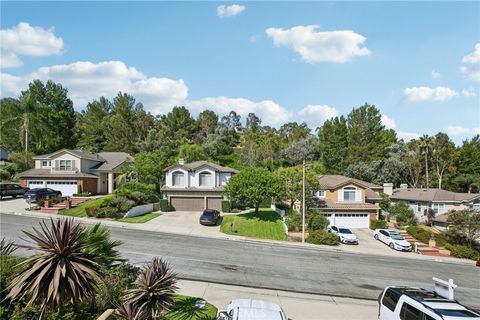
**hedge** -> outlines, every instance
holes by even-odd
[[[386,220],[370,220],[370,229],[374,230],[377,229],[386,229],[388,226],[388,224]]]
[[[323,230],[317,230],[315,231],[309,232],[309,233],[306,240],[308,243],[317,244],[329,245],[334,246],[339,245],[339,240],[337,236],[333,234]]]
[[[230,201],[226,200],[222,200],[221,204],[222,212],[227,212],[227,213],[231,212],[231,205]]]
[[[288,229],[288,231],[298,231],[301,229],[302,223],[302,219],[301,215],[296,212],[292,210],[288,210],[286,214],[285,219],[285,223]]]
[[[419,226],[411,226],[406,229],[407,233],[416,239],[423,243],[428,244],[432,234],[433,234],[434,238],[436,241],[436,245],[442,247],[446,245],[447,245],[447,238],[445,234],[446,233],[438,233],[436,234]]]
[[[458,258],[462,258],[474,260],[480,259],[480,252],[477,250],[473,248],[467,246],[461,245],[453,245],[447,244],[445,248],[451,251],[451,255]]]
[[[165,212],[170,211],[170,207],[169,202],[167,199],[160,199],[159,204],[160,202],[160,211]]]

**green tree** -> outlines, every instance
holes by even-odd
[[[288,146],[293,143],[306,138],[310,135],[311,130],[305,122],[299,124],[296,122],[290,122],[281,126],[279,130],[279,135],[281,139],[283,144]]]
[[[248,166],[263,167],[274,169],[279,164],[280,158],[280,142],[273,128],[266,127],[261,131],[257,131],[247,130],[242,137],[241,144],[241,153],[243,162]]]
[[[299,140],[290,144],[287,148],[283,150],[283,160],[289,165],[296,165],[300,164],[305,160],[309,161],[314,159],[316,154],[317,143],[317,139],[313,136],[309,136],[309,137]]]
[[[396,142],[396,135],[394,130],[387,130],[381,120],[381,115],[379,111],[375,106],[366,103],[362,106],[352,110],[347,119],[348,131],[348,146],[347,163],[350,164],[361,162],[369,163],[378,160],[382,160],[386,152],[387,147]]]
[[[207,159],[207,157],[204,152],[201,146],[194,144],[184,144],[180,146],[179,151],[178,158],[180,159],[184,159],[186,163]]]
[[[93,152],[98,152],[104,150],[106,139],[105,120],[109,117],[112,109],[112,105],[110,101],[104,97],[101,97],[98,101],[96,100],[87,104],[86,109],[81,111],[77,119],[76,130],[78,138],[78,147],[83,150]]]
[[[391,208],[391,201],[389,195],[386,194],[382,192],[380,193],[381,199],[379,202],[379,206],[381,210],[381,213],[390,212]],[[383,216],[385,216],[384,213]]]
[[[283,167],[276,170],[275,174],[279,177],[281,181],[284,186],[285,192],[285,198],[290,202],[290,206],[292,209],[296,200],[301,200],[303,195],[303,180],[302,165],[294,167]],[[305,179],[306,199],[307,201],[311,200],[312,193],[320,189],[319,180],[318,182],[317,176],[314,172],[310,170],[306,170]]]
[[[229,145],[227,137],[216,133],[212,134],[209,134],[204,141],[202,145],[203,150],[208,157],[214,160],[220,160],[224,156],[229,155],[233,153],[233,148]]]
[[[374,182],[377,178],[377,173],[379,172],[381,165],[381,161],[376,161],[369,163],[359,162],[352,164],[348,166],[345,172],[346,176],[350,177],[369,182]]]
[[[235,203],[254,206],[255,210],[255,214],[258,214],[260,203],[266,199],[274,198],[276,200],[282,200],[285,196],[284,185],[278,176],[262,168],[249,168],[242,171],[232,177],[226,187],[225,192],[229,200]]]
[[[246,120],[246,128],[251,130],[254,131],[258,131],[261,127],[262,120],[257,116],[256,117],[255,113],[249,113]]]
[[[208,110],[204,110],[204,111],[200,113],[197,119],[199,129],[198,134],[198,139],[197,139],[201,144],[207,136],[214,133],[217,127],[219,119],[218,120],[218,116],[214,111]]]
[[[405,201],[401,201],[395,203],[391,206],[390,213],[394,215],[396,218],[397,222],[398,222],[403,225],[405,224],[412,225],[416,225],[417,221],[413,210],[409,207],[408,203],[404,202]]]
[[[136,154],[134,160],[131,170],[136,173],[139,180],[148,183],[155,183],[157,187],[161,186],[164,178],[164,170],[171,162],[163,152],[157,151],[155,152],[141,152]]]
[[[447,134],[442,133],[438,133],[435,137],[433,141],[432,163],[438,180],[438,188],[442,190],[442,185],[444,177],[450,173],[454,172],[454,163],[455,163],[457,154],[455,145],[450,139]]]
[[[403,162],[405,165],[407,173],[406,174],[406,178],[410,186],[416,188],[419,182],[423,166],[422,159],[421,151],[416,140],[413,140],[406,144],[407,148],[406,152],[403,158]]]
[[[327,173],[344,173],[348,163],[346,162],[348,151],[348,132],[346,119],[342,116],[323,122],[325,123],[318,130],[319,143],[318,143],[321,162],[324,164]]]
[[[197,123],[190,113],[188,109],[182,106],[181,107],[175,106],[168,114],[163,116],[160,120],[160,125],[161,129],[165,131],[169,136],[170,134],[178,144],[191,143],[193,139],[195,133],[197,129]]]
[[[460,210],[458,211],[451,212],[447,220],[449,227],[448,233],[451,237],[455,239],[460,240],[461,244],[465,244],[472,247],[476,240],[480,231],[480,214],[471,210]]]

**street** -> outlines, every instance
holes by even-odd
[[[325,251],[317,249],[286,246],[282,245],[234,240],[215,239],[112,227],[112,237],[125,243],[119,247],[121,254],[133,263],[140,263],[157,256],[163,257],[170,262],[180,278],[262,288],[355,298],[376,299],[383,288],[388,285],[420,286],[431,290],[433,286],[432,276],[444,279],[452,278],[458,286],[455,297],[462,303],[476,309],[480,308],[480,268],[474,266],[422,260],[405,257],[389,257],[365,254]],[[39,218],[16,215],[0,214],[1,236],[21,243],[21,230],[27,230],[38,225]]]

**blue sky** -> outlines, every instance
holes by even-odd
[[[261,116],[266,124],[277,126],[287,121],[305,121],[314,128],[331,116],[344,114],[366,102],[376,105],[384,116],[385,125],[396,129],[400,137],[410,138],[426,133],[448,132],[454,141],[458,143],[480,131],[480,2],[242,2],[11,2],[1,1],[2,96],[17,96],[33,78],[51,79],[66,85],[78,111],[88,102],[101,96],[113,97],[119,90],[131,93],[154,114],[168,112],[172,105],[187,105],[195,115],[206,107],[225,114],[231,108],[243,115],[254,112]]]

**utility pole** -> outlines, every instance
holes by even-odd
[[[305,159],[303,160],[302,173],[302,191],[303,195],[302,206],[302,243],[305,243],[305,172],[306,166]]]

